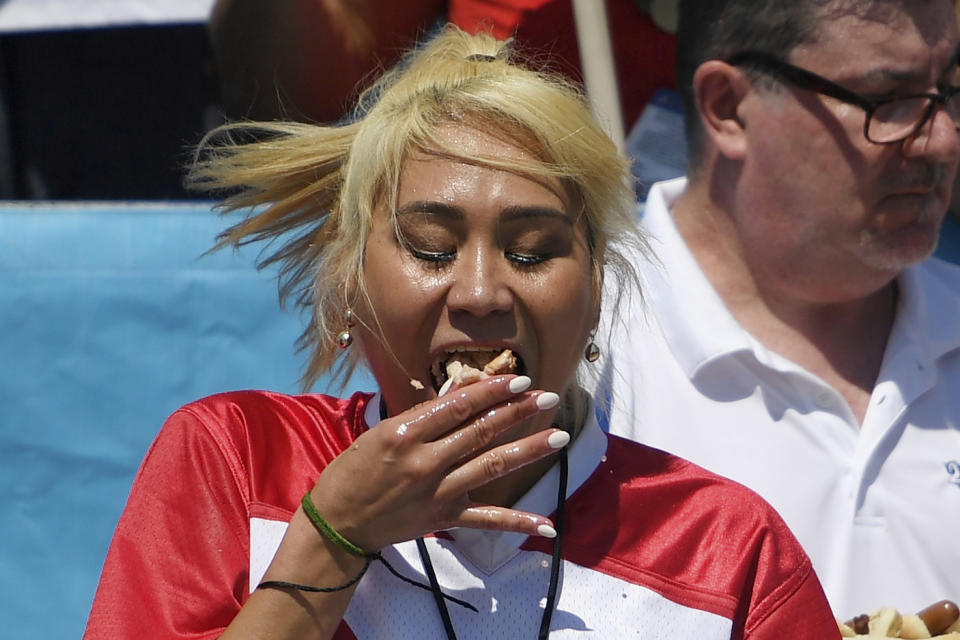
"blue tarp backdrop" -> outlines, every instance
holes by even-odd
[[[226,224],[204,204],[114,204],[0,205],[0,551],[0,636],[21,639],[80,638],[108,544],[140,460],[167,415],[185,402],[214,392],[243,388],[263,388],[296,393],[305,358],[293,348],[304,322],[294,311],[279,309],[275,271],[256,271],[257,248],[203,255]],[[372,389],[372,379],[366,374],[356,376],[347,390]],[[323,380],[314,390],[326,391]]]

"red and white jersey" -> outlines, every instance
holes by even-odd
[[[809,560],[774,511],[750,491],[674,456],[603,433],[591,419],[569,449],[569,477],[559,590],[550,638],[781,638],[821,640],[840,636]],[[292,515],[322,469],[377,419],[378,402],[365,393],[341,400],[320,395],[292,396],[263,392],[238,392],[214,396],[183,407],[171,416],[147,454],[112,542],[87,627],[85,638],[215,638],[231,622],[268,566]],[[426,539],[443,593],[470,603],[477,612],[452,603],[447,606],[459,639],[525,638],[537,635],[549,581],[552,541],[510,533],[457,529]],[[346,639],[443,637],[442,625],[431,593],[402,582],[376,561],[358,586],[335,638]],[[548,514],[556,506],[557,468],[544,475],[517,504],[517,508]],[[404,576],[427,585],[414,543],[402,543],[384,550],[382,555]]]

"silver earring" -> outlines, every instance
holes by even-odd
[[[591,332],[588,343],[584,351],[584,359],[590,363],[596,362],[600,356],[600,349],[594,341],[595,332]]]
[[[352,310],[348,308],[345,313],[346,325],[346,329],[339,334],[337,339],[338,345],[341,349],[346,349],[353,343],[353,337],[350,332],[350,330],[353,326],[353,315]]]

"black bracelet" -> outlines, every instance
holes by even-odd
[[[327,593],[345,590],[357,583],[364,576],[373,560],[379,557],[379,554],[366,555],[364,565],[358,575],[341,585],[334,587],[318,587],[283,581],[276,580],[264,581],[257,585],[257,589],[271,588],[288,589],[314,593]]]

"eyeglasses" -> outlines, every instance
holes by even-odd
[[[788,63],[770,54],[758,51],[742,51],[726,59],[729,64],[736,66],[745,65],[787,81],[801,89],[812,91],[858,107],[865,111],[864,135],[868,141],[878,144],[889,144],[898,142],[915,135],[934,114],[938,105],[942,106],[960,130],[960,101],[952,100],[960,91],[960,87],[947,87],[938,93],[921,93],[881,99],[869,99],[816,74]]]

